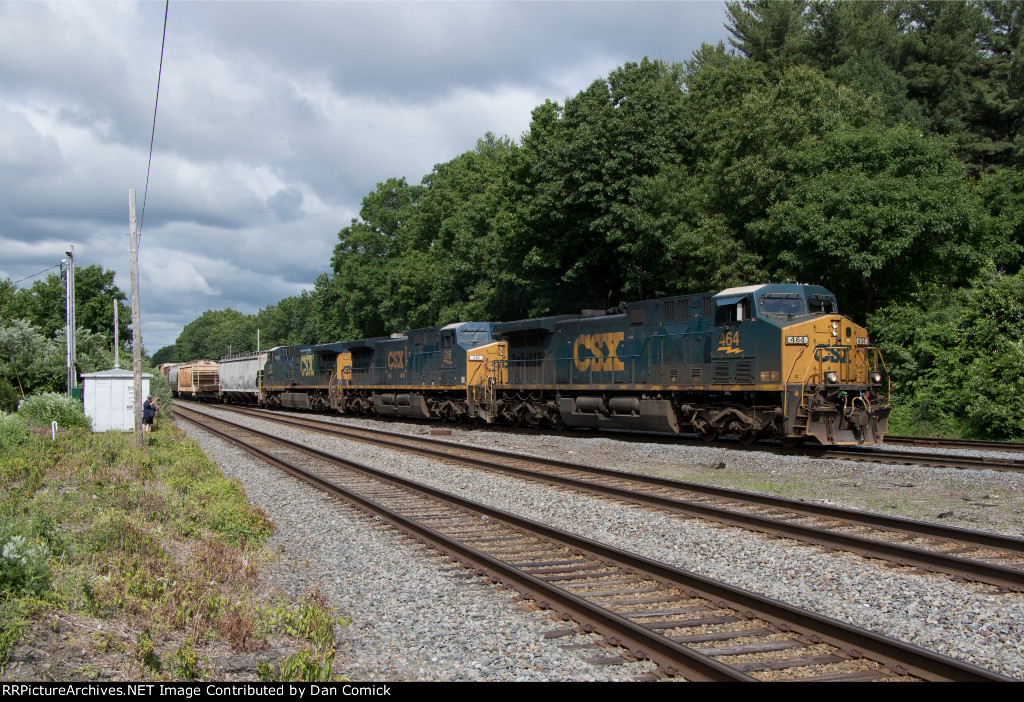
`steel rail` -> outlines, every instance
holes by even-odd
[[[884,444],[935,447],[942,447],[958,449],[1002,451],[1011,452],[1024,452],[1024,442],[1018,441],[975,440],[971,439],[955,439],[940,437],[920,437],[893,435],[886,435]]]
[[[852,658],[865,657],[882,664],[897,674],[911,674],[926,680],[949,681],[1013,681],[1009,677],[819,615],[640,556],[505,512],[300,444],[211,417],[215,420],[274,441],[319,458],[357,470],[367,475],[478,513],[589,554],[600,559],[608,559],[672,587],[683,589],[688,596],[709,599],[718,606],[736,609],[746,617],[763,619],[784,631],[799,631],[835,646]],[[702,679],[754,679],[713,659],[658,635],[651,637],[649,631],[628,620],[463,544],[345,489],[292,466],[285,469],[312,484],[346,493],[346,499],[352,499],[396,524],[409,525],[413,530],[469,557],[483,556],[482,566],[524,585],[531,592],[540,587],[554,601],[566,606],[584,606],[580,615],[633,645],[639,646],[632,655],[655,660],[670,670],[677,665]],[[183,417],[282,468],[282,461],[259,449],[190,418]]]
[[[244,414],[275,422],[373,443],[446,461],[455,461],[483,469],[509,473],[532,480],[539,480],[715,520],[721,523],[821,546],[828,546],[929,571],[937,571],[1019,592],[1024,591],[1024,570],[902,544],[893,544],[877,538],[846,534],[832,529],[800,525],[789,520],[764,517],[730,508],[695,503],[676,497],[666,497],[624,488],[604,485],[573,477],[551,474],[454,454],[451,451],[482,454],[512,461],[534,463],[558,469],[712,497],[843,521],[852,524],[902,533],[915,537],[932,537],[980,548],[996,549],[1024,559],[1024,539],[823,505],[741,491],[619,471],[484,447],[471,446],[443,440],[395,434],[375,429],[345,427],[311,418],[296,419],[262,412],[245,411]],[[372,439],[359,434],[371,434]]]

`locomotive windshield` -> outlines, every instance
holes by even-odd
[[[761,312],[766,315],[789,316],[796,316],[805,314],[806,310],[803,299],[795,295],[766,295],[759,298],[759,307]]]

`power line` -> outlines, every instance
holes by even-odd
[[[56,263],[48,268],[44,268],[40,271],[31,275],[27,275],[23,278],[19,280],[15,280],[11,284],[15,287],[17,283],[33,278],[44,273],[49,270],[53,270],[63,264]]]
[[[139,233],[143,231],[145,208],[149,182],[155,136],[155,129],[159,95],[159,91],[162,74],[162,67],[166,37],[167,19],[169,7],[169,0],[165,1],[165,15],[158,73],[158,79],[155,104],[148,164],[147,167],[147,174],[142,211],[140,216]]]

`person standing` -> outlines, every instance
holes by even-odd
[[[143,405],[143,429],[145,433],[151,432],[155,417],[158,402],[151,394],[146,400]]]

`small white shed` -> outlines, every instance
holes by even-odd
[[[134,376],[132,371],[116,368],[111,370],[82,374],[84,410],[86,415],[92,419],[93,432],[102,432],[110,430],[134,431]],[[149,394],[151,374],[142,374],[142,402]]]

